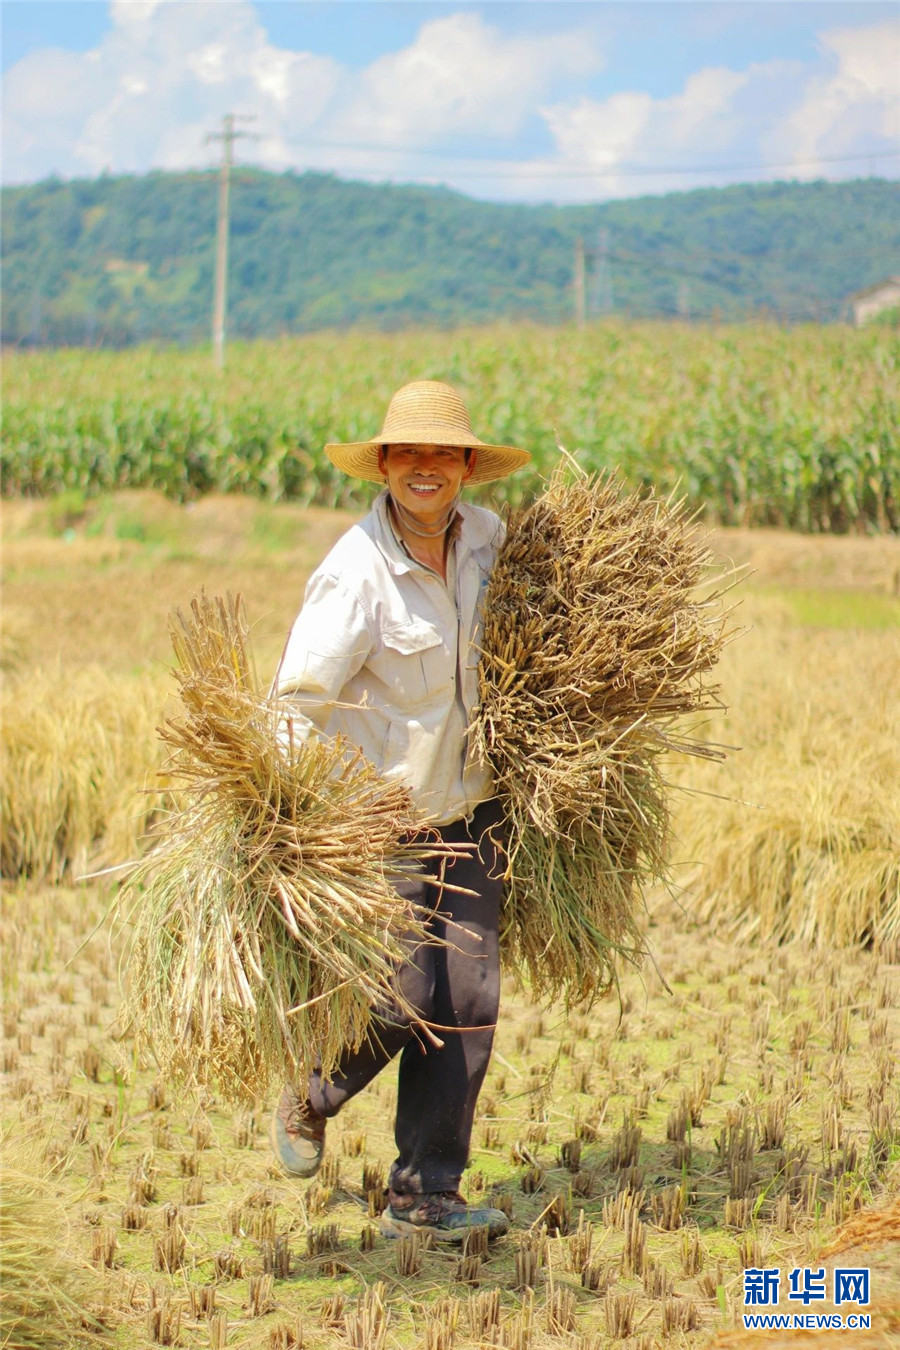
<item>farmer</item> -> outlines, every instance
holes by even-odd
[[[388,1237],[424,1230],[445,1241],[460,1242],[471,1227],[487,1228],[491,1237],[507,1231],[507,1217],[497,1209],[468,1207],[457,1190],[467,1161],[476,1102],[488,1065],[499,1001],[498,921],[504,866],[502,819],[489,768],[472,753],[467,733],[477,698],[478,639],[482,599],[504,529],[497,515],[459,501],[461,486],[503,478],[529,461],[527,451],[482,443],[473,433],[465,406],[453,387],[434,381],[415,381],[392,396],[381,433],[369,442],[326,445],[330,461],[347,474],[385,485],[369,514],[343,536],[311,578],[280,664],[275,686],[301,734],[341,734],[364,752],[386,779],[405,782],[428,823],[448,844],[469,845],[444,867],[451,889],[433,884],[442,862],[436,858],[396,887],[404,897],[435,912],[428,929],[450,945],[422,944],[398,973],[399,988],[439,1039],[439,1045],[393,1011],[377,1023],[374,1037],[343,1058],[329,1082],[315,1072],[306,1086],[286,1086],[272,1121],[271,1143],[282,1168],[292,1176],[311,1178],[321,1166],[326,1123],[396,1055],[400,1056],[395,1138],[398,1154],[391,1169],[382,1229]]]

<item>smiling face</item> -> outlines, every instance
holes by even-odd
[[[379,451],[379,468],[395,501],[424,525],[436,524],[446,515],[465,481],[469,479],[474,471],[476,452],[473,448],[467,453],[464,448],[421,444],[397,444],[384,447]]]

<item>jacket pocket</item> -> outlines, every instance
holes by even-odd
[[[440,630],[422,619],[411,623],[384,630],[382,634],[383,650],[375,660],[369,660],[388,692],[397,709],[410,710],[454,697],[455,657]]]

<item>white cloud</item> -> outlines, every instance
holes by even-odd
[[[676,170],[690,158],[695,162],[711,151],[722,153],[736,136],[736,99],[754,79],[754,70],[739,72],[712,66],[691,75],[680,93],[660,100],[639,92],[621,92],[601,101],[584,98],[540,108],[557,148],[557,171],[564,173],[567,165],[574,173],[568,195],[620,195],[661,189],[650,170],[667,164]],[[603,173],[601,178],[592,179],[588,171],[580,181],[574,175],[593,168]],[[665,187],[681,186],[677,181],[670,181]],[[633,174],[643,166],[645,174]]]
[[[659,113],[660,132],[665,131],[668,142],[674,146],[695,145],[701,136],[705,139],[700,143],[709,148],[718,148],[727,143],[733,133],[734,104],[738,95],[753,77],[752,72],[738,72],[725,68],[715,67],[700,70],[687,80],[682,95],[663,101]]]
[[[839,156],[872,155],[900,148],[900,23],[891,22],[867,27],[829,31],[820,36],[821,62],[817,70],[793,60],[752,64],[740,71],[715,66],[695,72],[677,95],[655,99],[641,92],[619,93],[603,101],[583,97],[542,107],[540,111],[555,141],[556,156],[521,166],[522,180],[538,187],[542,174],[555,173],[557,194],[569,200],[628,195],[753,178],[844,176],[852,162]],[[573,176],[563,178],[568,165]]]
[[[784,139],[798,160],[808,161],[808,173],[820,172],[819,158],[853,152],[874,153],[880,148],[897,148],[900,142],[900,20],[862,28],[831,30],[820,38],[831,69],[808,80],[802,98],[786,122]]]
[[[227,62],[229,53],[225,44],[219,42],[206,45],[197,52],[188,54],[187,59],[188,68],[202,84],[221,84],[228,78],[229,72]]]
[[[111,17],[115,25],[119,27],[131,27],[147,23],[159,7],[162,0],[111,0],[109,7]]]
[[[204,139],[226,111],[255,115],[258,141],[241,147],[245,157],[272,168],[319,167],[364,174],[380,166],[385,174],[415,174],[417,166],[403,153],[451,136],[514,137],[556,79],[583,76],[601,68],[595,44],[582,33],[562,33],[541,38],[506,36],[471,12],[426,21],[409,47],[380,58],[356,76],[329,58],[270,44],[249,0],[202,4],[181,0],[118,0],[109,7],[114,26],[95,50],[82,54],[44,50],[31,53],[7,74],[5,93],[4,175],[8,181],[29,181],[54,171],[65,175],[204,165],[214,161]],[[390,152],[380,157],[373,143]]]
[[[84,54],[41,49],[28,55],[5,74],[4,177],[9,181],[31,181],[48,173],[77,174],[198,166],[214,162],[215,152],[205,147],[205,137],[227,111],[254,115],[261,138],[252,157],[277,169],[293,161],[281,143],[287,127],[293,135],[312,125],[329,105],[342,70],[331,58],[278,48],[270,44],[249,0],[231,0],[227,3],[184,3],[179,0],[120,0],[109,7],[114,25],[97,48]]]
[[[626,92],[614,95],[602,102],[583,97],[574,102],[551,105],[540,109],[552,133],[564,162],[609,168],[630,157],[645,131],[653,110],[653,99],[647,94]]]
[[[600,70],[602,62],[595,42],[583,32],[565,32],[543,37],[508,37],[473,13],[458,13],[426,22],[409,48],[376,59],[362,74],[348,109],[334,121],[338,136],[376,138],[388,145],[421,146],[448,135],[513,136],[535,111],[535,103],[555,78],[584,76]]]
[[[82,54],[47,48],[33,52],[5,73],[3,175],[10,182],[32,181],[53,171],[66,175],[183,168],[215,164],[219,152],[205,142],[226,112],[254,115],[256,141],[240,145],[240,157],[274,169],[314,167],[353,176],[448,182],[480,196],[581,201],[785,174],[792,163],[796,173],[847,173],[847,165],[829,165],[829,156],[897,148],[900,123],[900,23],[825,31],[813,62],[772,61],[735,69],[716,64],[694,71],[675,94],[657,98],[636,86],[604,97],[590,96],[605,62],[597,41],[585,28],[535,36],[511,34],[471,10],[426,20],[409,44],[354,73],[328,57],[271,43],[250,0],[116,0],[109,6],[113,26],[95,49]],[[537,128],[553,149],[534,159],[525,148]],[[691,173],[691,169],[736,164],[734,171]],[[744,167],[774,162],[781,166],[770,174]],[[478,159],[493,150],[504,158]]]

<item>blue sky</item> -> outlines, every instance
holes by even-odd
[[[0,14],[3,31],[3,178],[7,183],[34,181],[54,172],[65,177],[212,166],[217,150],[205,140],[229,111],[246,116],[256,139],[239,142],[238,158],[279,171],[311,168],[374,181],[439,182],[491,200],[587,201],[742,181],[811,177],[900,176],[900,12],[896,4],[854,0],[826,3],[633,0],[623,3],[489,0],[481,4],[262,0],[4,0]]]

